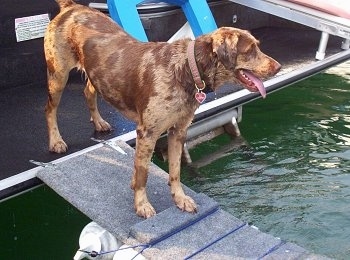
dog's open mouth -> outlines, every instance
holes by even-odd
[[[250,71],[242,69],[240,69],[236,71],[236,73],[237,77],[244,86],[246,88],[250,91],[255,92],[259,91],[259,92],[264,99],[266,96],[266,91],[264,86],[262,80],[257,77]]]

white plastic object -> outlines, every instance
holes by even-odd
[[[103,252],[107,252],[119,249],[122,243],[116,239],[113,235],[103,228],[94,222],[91,222],[85,226],[82,231],[79,238],[79,249],[76,253],[73,259],[76,260],[80,260],[85,258],[89,259],[102,260],[112,260],[115,253],[116,252],[112,252],[107,254],[103,254],[96,257],[91,257],[87,252],[95,252],[99,253]]]

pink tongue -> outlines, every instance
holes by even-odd
[[[246,70],[244,70],[244,74],[251,80],[258,89],[262,97],[265,98],[266,96],[266,90],[263,84],[263,82],[252,73]]]

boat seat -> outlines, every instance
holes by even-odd
[[[316,53],[316,59],[320,60],[324,59],[329,36],[330,35],[334,35],[343,38],[342,49],[349,49],[350,41],[350,4],[346,1],[313,0],[258,0],[260,1],[252,0],[230,0],[230,1],[274,15],[318,30],[322,33],[321,36],[318,49]]]
[[[131,0],[125,1],[111,0],[107,0],[108,7],[111,17],[129,33],[136,38],[141,41],[148,41],[146,34],[142,25],[141,20],[137,11],[137,5],[145,0]],[[198,36],[202,34],[208,33],[216,29],[217,27],[215,20],[207,3],[206,0],[162,0],[170,4],[176,5],[181,7],[188,21],[195,36]]]

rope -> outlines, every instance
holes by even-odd
[[[124,247],[125,248],[120,248],[113,250],[107,251],[103,251],[99,252],[93,251],[80,250],[80,248],[78,251],[88,254],[91,257],[95,257],[104,255],[117,252],[118,251],[129,249],[134,249],[139,247],[143,247],[143,249],[134,256],[131,260],[135,258],[137,256],[143,252],[143,250],[144,250],[150,246],[147,244],[139,244],[139,245]]]
[[[144,250],[148,249],[178,233],[197,223],[207,217],[213,214],[219,210],[219,208],[215,208],[204,215],[176,229],[169,233],[164,235],[159,238],[154,240],[147,244],[141,244],[117,249],[103,252],[90,251],[80,250],[79,251],[86,253],[91,257],[95,257],[104,255],[131,248],[134,249],[140,247],[142,248],[131,260],[135,259],[138,255],[142,254]],[[247,226],[247,223],[244,223],[234,228],[229,231],[221,236],[215,239],[201,248],[194,252],[190,255],[185,257],[184,260],[187,260],[202,252],[211,246],[232,234]],[[263,258],[277,250],[287,242],[281,240],[281,242],[274,246],[261,256],[256,259],[260,260]]]
[[[125,249],[142,247],[142,250],[135,255],[131,260],[135,258],[145,250],[152,247],[161,242],[178,233],[195,224],[207,217],[213,214],[219,210],[219,207],[216,207],[205,214],[194,220],[180,227],[173,230],[173,231],[166,234],[154,240],[147,244],[141,244],[133,246],[123,248],[104,252],[88,251],[82,250],[78,250],[85,253],[92,257],[95,257],[111,253],[114,253],[120,250],[124,250]]]
[[[213,214],[219,210],[219,209],[220,208],[216,207],[202,216],[201,216],[193,221],[190,222],[178,228],[173,230],[173,231],[168,233],[153,241],[149,243],[150,247],[151,247],[159,243],[176,234],[193,225],[197,223],[207,217]]]
[[[266,256],[272,253],[277,250],[282,246],[287,243],[286,242],[286,241],[281,240],[280,243],[279,243],[270,249],[264,254],[257,259],[260,260],[264,258]]]
[[[184,260],[185,260],[189,259],[205,250],[206,249],[211,246],[228,236],[233,233],[248,225],[247,223],[244,223],[239,226],[234,228],[225,234],[215,239],[211,242],[199,249],[190,255],[184,258]]]

